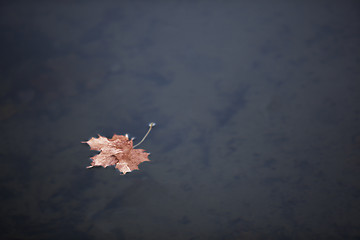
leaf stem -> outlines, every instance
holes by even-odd
[[[147,132],[140,142],[133,146],[133,148],[137,147],[138,146],[143,142],[150,132],[152,128],[153,127],[157,124],[153,122],[152,122],[150,123],[149,124],[149,128]]]

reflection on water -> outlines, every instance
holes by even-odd
[[[359,140],[359,94],[357,50],[359,20],[357,3],[350,1],[341,5],[335,2],[289,4],[269,3],[168,2],[147,3],[138,1],[117,3],[79,3],[46,4],[14,3],[3,4],[1,10],[1,68],[0,108],[1,134],[0,143],[3,218],[1,236],[8,239],[169,239],[237,239],[352,239],[360,236],[358,203],[359,195],[358,177],[360,149]],[[90,154],[86,145],[79,143],[99,134],[110,138],[113,134],[128,134],[139,142],[151,120],[159,124],[142,146],[151,153],[150,162],[142,163],[140,170],[122,176],[112,168],[87,170]]]

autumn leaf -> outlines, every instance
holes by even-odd
[[[100,153],[91,158],[92,160],[91,165],[86,168],[91,168],[97,166],[101,166],[105,168],[114,165],[121,173],[125,174],[134,170],[139,170],[138,165],[142,162],[146,161],[150,161],[148,158],[149,154],[143,149],[137,149],[133,148],[141,144],[147,136],[151,130],[155,123],[150,123],[148,132],[146,134],[140,142],[133,147],[133,139],[129,139],[127,134],[125,135],[120,135],[114,134],[111,140],[98,134],[98,138],[93,137],[89,140],[81,143],[86,143],[90,146],[90,150],[100,151]]]

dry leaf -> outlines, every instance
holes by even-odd
[[[96,150],[101,152],[90,159],[92,159],[91,166],[86,168],[91,168],[97,166],[103,166],[104,168],[113,165],[122,173],[125,174],[128,172],[139,169],[138,166],[141,162],[150,161],[148,158],[149,153],[148,153],[143,149],[133,149],[133,140],[129,139],[127,135],[118,135],[114,134],[112,138],[109,139],[100,135],[97,139],[93,137],[89,140],[82,143],[86,143],[90,146],[90,150]]]

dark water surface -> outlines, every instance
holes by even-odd
[[[360,1],[82,1],[9,1],[0,5],[0,75],[1,79],[0,98],[1,216],[0,239],[192,239],[360,239]],[[151,162],[142,163],[139,170],[122,176],[114,167],[86,169],[94,152],[80,142],[100,134],[106,136],[129,133],[138,142],[147,130],[147,123],[156,122],[156,127],[141,147],[150,152]]]

